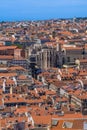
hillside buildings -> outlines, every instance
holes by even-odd
[[[74,20],[70,19],[67,20],[56,20],[24,22],[12,22],[14,23],[6,22],[0,23],[0,100],[0,129],[3,130],[63,130],[87,130],[87,42],[86,44],[87,38],[87,20],[81,19],[76,19]]]

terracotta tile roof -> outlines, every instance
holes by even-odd
[[[18,80],[24,80],[28,79],[27,76],[23,75],[20,75],[18,78]]]
[[[0,55],[0,60],[12,60],[13,58],[13,56],[4,55]]]
[[[19,70],[28,71],[26,69],[21,66],[11,66],[13,67],[9,67],[8,70]]]
[[[17,76],[17,73],[0,73],[0,77],[7,77],[5,78],[9,77],[13,77]]]
[[[16,46],[2,46],[1,45],[0,50],[4,50],[15,49],[18,47]]]
[[[51,124],[51,116],[50,115],[48,116],[32,116],[35,124],[39,124],[46,125],[47,123],[47,125]]]
[[[67,50],[82,50],[84,48],[80,47],[63,47]]]

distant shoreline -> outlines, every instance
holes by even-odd
[[[77,19],[83,19],[83,20],[87,19],[87,17],[74,17],[68,18],[64,18],[60,17],[62,18],[51,18],[47,19],[49,18],[43,19],[27,19],[13,20],[0,20],[0,23],[9,22],[31,22],[35,21],[36,22],[41,21],[45,21],[58,20],[73,20],[74,18]]]

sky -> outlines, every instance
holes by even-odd
[[[39,20],[50,19],[65,18],[82,17],[86,17],[87,15],[87,0],[0,0],[0,21],[13,21],[30,20]]]

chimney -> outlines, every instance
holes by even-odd
[[[11,86],[10,91],[11,96],[13,93],[13,88]]]

